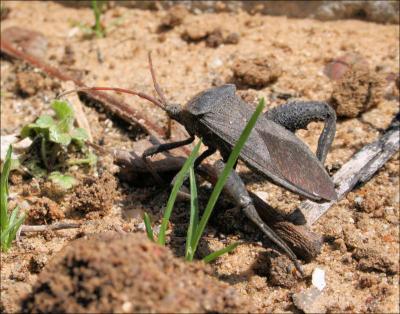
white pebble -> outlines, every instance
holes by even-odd
[[[261,191],[258,191],[254,192],[258,197],[265,201],[269,199],[269,194],[267,192]]]
[[[321,291],[325,288],[326,284],[325,279],[325,272],[324,270],[317,267],[318,268],[315,268],[312,274],[312,284],[320,291]]]
[[[211,61],[210,66],[212,68],[217,68],[223,65],[223,61],[219,58],[215,58]]]

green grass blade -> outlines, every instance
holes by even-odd
[[[154,237],[153,230],[151,226],[151,222],[150,218],[147,213],[144,213],[144,222],[146,230],[146,232],[148,237],[151,241],[155,242]]]
[[[95,20],[95,27],[94,25],[95,32],[97,37],[104,37],[104,30],[101,24],[100,18],[101,16],[101,6],[102,2],[101,1],[97,2],[97,0],[93,0],[91,1],[92,9],[94,14]]]
[[[13,226],[9,226],[3,231],[1,231],[1,235],[0,239],[1,245],[1,250],[5,252],[7,251],[9,247],[8,245],[9,241],[8,242],[10,231]]]
[[[7,241],[7,247],[8,249],[11,245],[11,242],[16,238],[16,234],[18,231],[18,230],[24,221],[25,217],[25,216],[23,213],[14,223],[10,231]]]
[[[17,207],[16,206],[9,217],[9,224],[10,226],[14,224],[15,220],[16,220],[19,209],[18,206]]]
[[[17,219],[19,211],[18,207],[15,208],[9,216],[7,209],[8,201],[8,179],[11,167],[12,161],[11,159],[12,149],[11,145],[10,145],[7,152],[1,175],[0,188],[0,195],[1,199],[0,208],[1,214],[0,212],[1,233],[0,238],[1,250],[5,252],[9,249],[11,243],[15,238],[17,232],[19,228],[23,222],[25,217],[22,215]]]
[[[230,173],[239,156],[241,150],[255,125],[257,120],[263,109],[265,104],[263,97],[259,103],[255,111],[251,117],[234,147],[224,168],[214,188],[201,219],[195,234],[193,249],[193,255],[196,250],[200,239],[203,233],[213,209],[221,192]]]
[[[226,253],[228,253],[234,250],[240,243],[238,242],[231,244],[222,249],[216,251],[210,254],[203,258],[203,261],[206,263],[212,262],[213,261],[220,256]]]
[[[8,198],[8,179],[10,171],[11,165],[11,159],[12,149],[11,145],[10,145],[7,152],[4,164],[2,170],[1,174],[0,189],[0,195],[1,201],[0,206],[0,225],[1,223],[0,229],[2,232],[8,228],[9,224],[9,218],[7,210]]]
[[[196,231],[198,223],[198,199],[196,179],[194,170],[193,166],[189,168],[190,182],[190,193],[191,197],[190,202],[190,220],[187,234],[186,245],[185,256],[186,260],[192,260],[193,253],[192,251],[193,237]]]
[[[200,149],[201,141],[200,141],[195,147],[185,162],[183,166],[177,175],[176,180],[168,200],[167,205],[162,222],[158,239],[158,243],[161,245],[165,245],[165,235],[174,204],[178,193],[183,183],[185,177],[189,169],[193,165],[196,158]]]

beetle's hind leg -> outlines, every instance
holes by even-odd
[[[319,138],[316,155],[319,160],[324,163],[328,152],[334,138],[336,130],[336,114],[333,108],[324,102],[308,101],[295,101],[273,108],[265,113],[265,117],[281,125],[287,129],[293,132],[298,129],[306,129],[309,123],[315,121],[324,121],[324,128]]]
[[[260,228],[263,233],[274,243],[282,250],[287,254],[294,264],[296,268],[302,275],[304,274],[301,266],[296,256],[287,244],[264,222],[259,215],[253,204],[251,197],[250,197],[242,180],[238,174],[233,170],[225,183],[224,190],[232,199],[244,212],[247,217]],[[222,171],[225,165],[222,161],[217,161],[214,165],[219,175]]]
[[[203,161],[208,157],[215,153],[217,149],[208,147],[201,155],[197,157],[194,163],[194,169],[198,169],[197,168],[201,163]]]
[[[201,163],[203,161],[208,157],[216,152],[216,148],[212,148],[208,147],[206,151],[204,151],[201,155],[197,157],[194,163],[194,169],[196,170]],[[170,186],[173,187],[177,179],[178,175],[175,175],[175,176],[172,181],[171,180]],[[190,174],[186,174],[183,181],[185,182],[188,179],[189,175]],[[181,189],[185,189],[185,187],[183,185]],[[182,193],[186,193],[186,191],[181,191]]]

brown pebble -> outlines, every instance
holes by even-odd
[[[239,42],[240,37],[239,34],[234,32],[235,33],[231,33],[224,39],[224,43],[227,44],[238,44]]]
[[[268,56],[266,57],[260,57],[244,59],[240,59],[235,62],[233,66],[234,80],[237,84],[257,88],[262,88],[267,86],[277,81],[279,77],[282,73],[282,71],[278,64],[272,56]]]
[[[364,275],[360,277],[358,284],[359,288],[363,289],[367,288],[371,288],[374,285],[378,283],[378,280],[374,277],[370,275]]]
[[[358,116],[362,113],[377,105],[383,98],[384,88],[384,80],[376,74],[370,71],[368,68],[359,66],[354,66],[345,72],[341,79],[335,82],[330,102],[335,109],[338,116],[342,117],[353,118]]]
[[[343,239],[336,239],[334,242],[334,247],[339,250],[340,250],[341,253],[343,253],[347,252],[347,248],[345,243]]]
[[[365,58],[361,55],[356,53],[349,53],[345,55],[335,59],[326,65],[324,69],[324,74],[333,80],[337,80],[341,79],[346,72],[354,66],[356,66],[368,68],[368,63]]]
[[[221,45],[224,41],[223,36],[221,30],[217,28],[217,29],[214,30],[207,36],[206,41],[206,46],[209,47],[215,48]]]

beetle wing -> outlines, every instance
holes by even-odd
[[[275,183],[284,187],[296,193],[315,200],[321,199],[332,200],[338,198],[334,189],[334,184],[322,165],[306,145],[292,133],[277,123],[260,116],[241,153],[240,158],[244,161],[251,167],[263,173]],[[235,106],[229,111],[229,115],[220,110],[216,110],[205,114],[200,118],[202,123],[206,125],[211,131],[232,146],[237,142],[247,122],[250,118],[251,112],[245,103]]]

